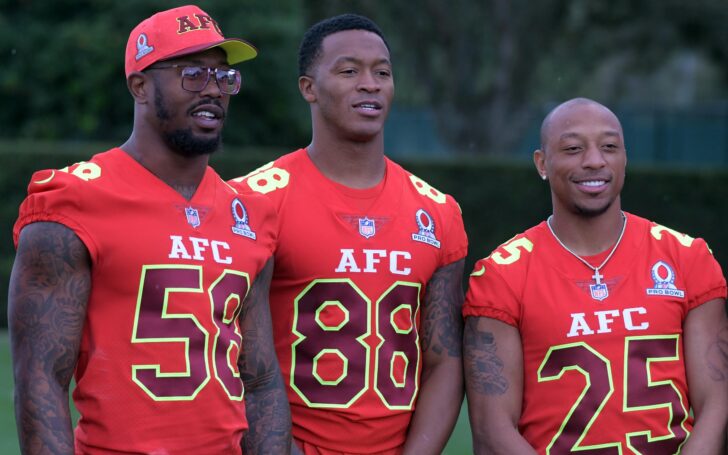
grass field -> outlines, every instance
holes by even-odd
[[[13,385],[8,334],[4,331],[0,331],[0,454],[6,455],[19,454],[13,407]],[[471,453],[471,439],[468,425],[466,408],[463,406],[458,423],[444,452],[445,455],[463,455]]]

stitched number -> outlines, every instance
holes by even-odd
[[[420,355],[419,338],[416,328],[415,316],[418,309],[419,284],[397,282],[386,291],[380,299],[377,305],[378,325],[378,334],[380,339],[384,340],[377,353],[376,383],[374,387],[384,403],[391,409],[412,409],[413,403],[419,380],[418,376]]]
[[[73,175],[85,181],[93,180],[101,176],[101,168],[97,164],[88,162],[80,162],[75,165],[71,166],[73,168],[70,172]],[[60,170],[62,172],[69,172],[69,168],[69,166]]]
[[[373,354],[365,339],[372,334],[371,321],[372,303],[351,280],[347,279],[314,280],[295,300],[293,332],[298,339],[292,344],[290,386],[308,406],[320,408],[347,408],[370,388],[371,364],[375,367],[375,390],[385,405],[392,409],[411,409],[418,389],[417,375],[420,361],[418,334],[415,323],[419,307],[419,284],[396,282],[379,299],[374,310],[377,314],[377,336],[380,342]]]
[[[310,407],[347,407],[367,389],[369,348],[363,339],[370,334],[369,317],[370,302],[353,283],[347,280],[315,280],[295,299],[294,333],[298,338],[292,345],[291,386]]]
[[[446,195],[442,193],[418,177],[410,174],[410,179],[412,183],[420,194],[429,198],[439,204],[444,204],[446,201]]]
[[[257,169],[242,177],[240,177],[232,180],[236,182],[241,182],[245,180],[250,188],[254,191],[264,194],[266,194],[272,191],[286,187],[288,185],[290,175],[286,170],[272,166],[274,162],[270,162],[265,165]]]
[[[631,360],[625,367],[626,382],[628,389],[626,393],[624,407],[625,411],[636,411],[659,408],[668,408],[670,419],[666,426],[665,436],[653,436],[650,431],[635,432],[627,435],[629,446],[639,453],[661,453],[670,454],[677,453],[689,433],[684,425],[688,415],[679,393],[672,381],[651,381],[650,366],[652,362],[679,361],[678,350],[678,334],[659,337],[627,337],[626,344],[627,358]]]
[[[551,348],[547,354],[538,371],[538,382],[558,380],[568,371],[574,370],[583,375],[586,385],[567,415],[558,431],[547,448],[547,454],[562,454],[571,453],[572,449],[580,454],[599,455],[615,455],[620,454],[619,443],[587,447],[580,446],[591,425],[614,391],[613,383],[609,361],[583,342]]]
[[[690,247],[694,239],[688,235],[681,233],[661,225],[657,224],[651,228],[650,232],[653,237],[658,240],[662,240],[662,232],[666,232],[668,233],[677,239],[679,243],[686,247]]]
[[[491,256],[494,263],[501,265],[508,265],[513,263],[520,259],[521,255],[520,247],[521,248],[528,252],[531,252],[533,248],[533,244],[527,237],[521,237],[504,244],[501,248],[509,254],[504,257],[500,251],[496,251]]]
[[[682,397],[672,381],[652,381],[651,363],[656,362],[678,361],[678,335],[672,336],[631,337],[625,338],[625,354],[623,411],[630,412],[661,408],[669,408],[669,420],[665,426],[664,436],[653,436],[650,430],[627,433],[627,444],[637,453],[677,453],[687,437],[688,432],[684,425],[688,415]],[[584,342],[551,347],[538,370],[538,382],[558,380],[572,370],[584,375],[585,385],[547,448],[547,454],[577,453],[592,455],[616,455],[622,453],[621,442],[613,442],[590,446],[581,445],[591,426],[614,392],[610,361]]]
[[[222,384],[231,400],[241,401],[243,397],[243,385],[237,365],[237,361],[242,343],[242,335],[237,321],[248,286],[247,275],[238,272],[226,271],[212,286],[209,292],[213,308],[213,320],[218,330],[218,334],[213,343],[215,378]]]
[[[217,331],[213,336],[212,344],[214,365],[217,380],[223,385],[232,400],[242,400],[243,389],[237,369],[237,360],[240,348],[241,338],[237,318],[244,298],[248,290],[248,275],[238,272],[225,271],[208,290],[209,299],[205,299],[202,284],[202,268],[197,266],[183,266],[151,265],[143,268],[131,343],[150,343],[158,346],[158,360],[163,363],[132,364],[132,380],[156,401],[179,401],[192,400],[209,381],[208,349],[210,349],[210,334],[195,316],[212,314]],[[176,299],[198,302],[205,308],[195,309],[195,314],[176,311],[170,308],[170,302]],[[199,294],[193,296],[183,294]]]

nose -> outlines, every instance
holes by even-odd
[[[369,71],[362,71],[359,78],[357,88],[360,90],[371,93],[379,91],[381,87],[380,83],[376,76],[373,72]]]
[[[222,92],[220,89],[219,84],[217,80],[214,68],[207,68],[208,74],[208,80],[204,88],[200,93],[203,97],[219,98],[222,96]]]
[[[597,144],[590,144],[586,151],[583,155],[582,166],[585,168],[598,169],[606,166],[607,163],[603,153],[600,149]]]

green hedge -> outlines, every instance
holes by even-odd
[[[551,211],[548,185],[539,179],[531,164],[525,163],[486,162],[468,159],[444,162],[413,160],[401,162],[408,169],[438,189],[453,195],[460,203],[470,243],[470,251],[466,267],[468,273],[476,260],[487,255],[495,247],[519,232],[543,220]],[[728,265],[728,236],[724,233],[728,224],[728,170],[649,169],[630,166],[621,202],[624,209],[651,219],[676,230],[706,239],[724,270]],[[0,208],[0,232],[4,233],[0,246],[0,292],[7,296],[7,285],[14,252],[12,241],[12,226],[31,174],[34,170],[48,167],[57,168],[88,158],[93,152],[106,149],[104,144],[76,144],[0,143],[0,189],[5,201]],[[213,165],[225,179],[244,174],[284,152],[280,150],[227,149],[213,157]],[[0,326],[7,326],[4,302],[0,310]]]

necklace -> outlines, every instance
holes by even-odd
[[[600,271],[614,254],[622,239],[626,228],[627,220],[624,212],[620,212],[623,220],[623,225],[619,236],[615,244],[609,254],[599,266],[595,267],[590,264],[590,263],[574,252],[563,243],[556,234],[551,225],[551,221],[554,215],[550,215],[547,220],[547,226],[554,237],[561,246],[589,268],[595,272],[592,276],[596,283],[590,285],[590,292],[593,299],[601,301],[607,298],[609,294],[607,284],[601,281],[604,276],[600,274]]]

